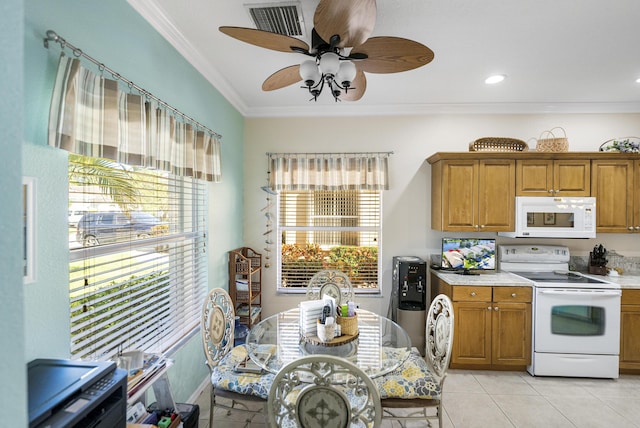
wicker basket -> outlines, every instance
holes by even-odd
[[[341,327],[341,333],[348,335],[357,335],[359,331],[358,328],[358,318],[356,313],[353,317],[347,317],[337,316],[337,322]]]
[[[599,152],[613,152],[636,153],[640,153],[640,137],[625,137],[623,138],[612,139],[603,143],[599,148]]]
[[[540,137],[537,141],[536,146],[536,152],[567,152],[569,147],[569,143],[564,129],[560,127],[556,127],[547,131],[543,131]],[[557,129],[562,130],[563,137],[556,137],[553,131]]]
[[[480,138],[474,141],[469,144],[469,151],[478,151],[501,152],[521,152],[529,150],[526,142],[518,139],[498,137],[483,137],[485,138]]]

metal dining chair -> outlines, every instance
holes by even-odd
[[[428,310],[426,324],[426,355],[423,359],[417,348],[412,349],[410,357],[400,367],[389,374],[379,377],[374,380],[380,392],[383,411],[383,420],[398,420],[403,428],[406,421],[426,421],[427,426],[431,426],[431,420],[438,419],[439,427],[443,427],[443,414],[442,399],[444,382],[451,357],[454,329],[454,315],[452,302],[446,295],[440,294],[434,298]],[[428,410],[435,408],[435,414]]]
[[[295,427],[306,428],[352,428],[359,427],[378,428],[381,423],[381,403],[377,387],[367,375],[354,364],[343,358],[327,355],[311,355],[297,359],[283,367],[275,376],[269,394],[267,406],[269,426],[281,428]]]
[[[341,271],[335,270],[321,270],[315,274],[308,283],[306,295],[307,300],[320,300],[325,296],[329,296],[334,298],[337,305],[350,301],[354,301],[354,292],[353,287],[347,275]]]
[[[248,426],[256,415],[262,414],[266,405],[270,386],[273,380],[274,374],[240,373],[236,371],[236,366],[248,357],[247,348],[243,345],[233,346],[234,340],[234,333],[235,315],[232,301],[228,293],[223,288],[217,288],[210,291],[204,302],[201,321],[201,328],[204,351],[210,371],[211,390],[209,422],[211,428],[214,422],[213,414],[216,407],[224,409],[228,412],[235,411],[241,411],[247,413],[246,426]],[[230,400],[230,404],[217,401],[218,396]],[[259,409],[249,407],[249,403],[259,405]]]

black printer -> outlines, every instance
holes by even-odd
[[[29,428],[72,428],[91,427],[126,428],[127,389],[127,371],[116,368],[115,362],[91,362],[56,359],[37,359],[28,363],[28,400]]]

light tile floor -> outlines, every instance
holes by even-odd
[[[563,427],[588,428],[607,428],[640,427],[640,376],[623,375],[617,380],[605,379],[533,377],[523,372],[507,372],[450,370],[445,383],[444,406],[444,427],[466,428],[483,427],[501,428],[526,427],[549,428]],[[213,427],[236,428],[244,426],[242,414],[228,415],[219,409],[215,410]],[[198,402],[200,409],[199,428],[208,428],[209,398],[208,389],[200,395]],[[251,427],[267,427],[261,418],[251,423]],[[383,427],[399,426],[385,421]],[[416,427],[427,425],[420,423],[407,426]]]

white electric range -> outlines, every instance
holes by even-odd
[[[503,245],[499,251],[500,269],[517,275],[532,281],[534,288],[532,306],[533,321],[532,344],[532,360],[528,370],[530,374],[537,376],[551,376],[617,378],[619,369],[620,306],[621,298],[620,286],[602,278],[569,271],[569,248],[561,246],[533,245]]]

